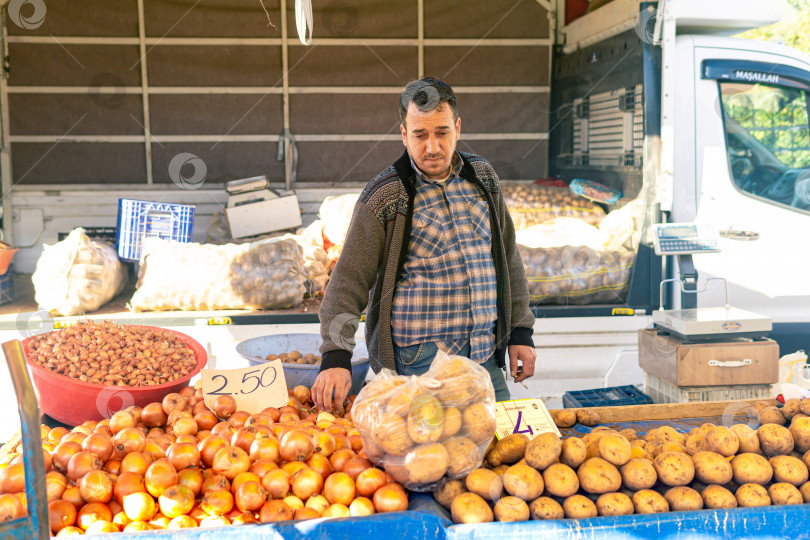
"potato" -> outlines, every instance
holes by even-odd
[[[569,519],[581,519],[593,517],[597,517],[598,513],[596,506],[591,500],[583,495],[576,494],[565,499],[562,505],[565,517]]]
[[[494,436],[496,424],[493,411],[492,411],[481,403],[476,403],[464,409],[462,416],[462,424],[464,433],[477,444],[482,444],[490,442]]]
[[[564,428],[572,427],[576,424],[577,420],[577,415],[576,411],[569,409],[561,409],[556,412],[554,416],[554,420],[557,427]]]
[[[529,504],[530,515],[532,520],[548,520],[563,519],[565,515],[562,506],[556,501],[549,497],[539,497]]]
[[[647,443],[644,439],[635,439],[631,441],[631,446],[638,447],[643,449],[646,447]]]
[[[586,459],[586,446],[581,439],[571,437],[564,440],[561,446],[560,461],[565,464],[575,469],[579,467]]]
[[[682,445],[685,445],[685,437],[670,426],[662,426],[656,430],[656,442],[659,444],[670,443],[674,443]]]
[[[598,448],[600,457],[612,464],[616,466],[621,466],[628,462],[631,457],[631,445],[627,439],[619,435],[608,434],[601,437],[598,442]]]
[[[449,510],[451,507],[452,501],[459,495],[468,491],[463,480],[459,479],[442,478],[437,485],[432,491],[433,497],[442,506]]]
[[[776,505],[784,505],[803,504],[804,500],[802,495],[795,485],[789,483],[777,482],[768,487],[767,492],[771,500],[771,504]]]
[[[693,455],[693,460],[695,468],[695,478],[698,480],[707,484],[717,484],[722,485],[727,483],[733,479],[733,469],[731,464],[726,458],[719,454],[712,452],[703,451]]]
[[[635,513],[640,514],[663,513],[669,511],[669,505],[667,501],[662,495],[655,491],[648,489],[643,489],[638,491],[633,495],[632,500],[634,507]]]
[[[794,486],[799,486],[807,482],[809,477],[808,468],[802,460],[792,456],[774,456],[768,460],[773,470],[773,480],[777,483],[788,483]]]
[[[408,434],[405,420],[401,416],[391,413],[386,413],[380,418],[380,423],[372,433],[372,438],[376,444],[380,446],[386,453],[396,456],[403,456],[408,453],[414,445]]]
[[[695,468],[691,457],[687,454],[676,452],[667,452],[656,457],[653,463],[659,479],[664,484],[670,486],[678,486],[685,485],[691,482],[695,474]]]
[[[758,412],[758,419],[760,424],[763,425],[769,424],[784,425],[786,421],[785,417],[777,407],[770,406],[760,409]]]
[[[737,500],[734,494],[723,486],[715,485],[708,485],[701,493],[704,503],[704,507],[708,509],[716,509],[737,508]]]
[[[801,400],[800,407],[800,412],[807,415],[810,415],[810,398],[805,398]]]
[[[642,437],[646,442],[655,442],[657,438],[657,432],[658,428],[653,428],[645,433]]]
[[[448,476],[452,478],[460,478],[464,476],[481,465],[482,460],[479,447],[470,439],[466,437],[453,437],[441,443],[448,453],[450,460],[447,470]]]
[[[753,406],[756,411],[760,411],[765,408],[772,406],[772,403],[768,401],[762,400],[755,402]]]
[[[703,499],[700,494],[696,490],[686,486],[677,486],[669,489],[665,492],[664,497],[668,503],[671,511],[692,511],[702,509],[704,504]]]
[[[467,490],[489,501],[496,501],[501,497],[503,490],[503,482],[502,477],[488,469],[478,468],[466,476],[465,483]]]
[[[628,495],[618,492],[606,493],[599,496],[595,502],[599,516],[609,516],[628,515],[634,513],[634,506],[632,501]]]
[[[595,457],[587,460],[579,467],[577,474],[581,488],[588,493],[600,494],[618,491],[621,486],[622,481],[622,477],[617,468],[613,465],[601,458]]]
[[[497,501],[494,507],[494,515],[496,520],[500,522],[507,522],[528,521],[530,517],[530,513],[528,505],[523,499],[512,496],[506,496]]]
[[[764,485],[770,481],[773,475],[773,470],[767,459],[759,454],[747,453],[736,455],[731,462],[733,473],[733,480],[739,484],[755,483]]]
[[[627,428],[619,431],[619,434],[629,441],[630,443],[638,438],[637,434],[635,430],[631,428]]]
[[[418,394],[411,403],[408,411],[407,420],[407,424],[408,434],[413,441],[418,444],[431,443],[437,442],[441,437],[444,423],[444,411],[441,403],[434,397],[428,394]]]
[[[487,461],[490,466],[495,467],[504,464],[513,464],[523,458],[526,447],[529,442],[529,438],[521,432],[509,435],[497,442],[493,450],[487,456]]]
[[[457,434],[461,427],[462,423],[462,416],[460,411],[455,407],[447,407],[444,412],[445,417],[440,440],[444,440]]]
[[[503,475],[503,486],[507,493],[521,499],[531,501],[542,495],[544,488],[544,482],[542,474],[532,467],[522,464],[517,464],[510,467]]]
[[[631,459],[646,459],[651,461],[653,458],[647,451],[640,447],[636,446],[631,446]]]
[[[458,524],[466,524],[492,522],[494,519],[493,511],[484,499],[474,493],[469,492],[458,495],[452,502],[451,507],[451,513],[453,521]]]
[[[576,472],[570,467],[562,463],[555,463],[546,468],[543,473],[543,480],[545,485],[545,489],[552,495],[564,498],[575,494],[579,489],[579,480]]]
[[[505,472],[510,466],[511,465],[503,464],[499,466],[492,469],[495,473],[501,476],[505,473]]]
[[[739,442],[738,453],[760,453],[760,446],[756,431],[746,424],[734,424],[731,429],[737,437]]]
[[[757,434],[763,454],[769,457],[780,455],[786,455],[790,454],[794,446],[794,441],[790,431],[783,426],[775,424],[767,424],[760,426],[757,430]]]
[[[795,418],[795,417],[789,428],[789,430],[794,440],[796,449],[800,452],[807,452],[810,448],[810,417]]]
[[[794,416],[800,412],[801,404],[801,400],[796,398],[792,398],[787,400],[784,404],[781,411],[787,420],[791,420]]]
[[[690,434],[686,440],[685,447],[687,454],[692,455],[704,450],[704,436],[698,433]]]
[[[599,414],[595,411],[587,409],[581,409],[576,411],[577,419],[578,423],[590,427],[597,425],[600,421]]]
[[[767,506],[771,504],[771,500],[767,490],[762,486],[758,484],[747,483],[740,486],[736,491],[736,498],[739,507],[752,507]]]
[[[404,457],[389,455],[384,458],[384,468],[396,481],[402,484],[431,484],[441,479],[447,471],[450,461],[450,457],[444,446],[438,443],[431,443],[417,446],[407,453]]]
[[[533,439],[527,444],[524,457],[528,465],[537,469],[542,470],[558,460],[560,456],[562,448],[562,443],[557,435],[553,433],[546,432],[541,434]]]
[[[810,503],[810,482],[806,482],[806,483],[802,485],[799,489],[803,497],[805,503]]]
[[[739,440],[735,434],[728,428],[724,426],[717,426],[710,429],[705,436],[703,446],[704,450],[717,453],[725,457],[729,457],[735,455],[739,447]]]
[[[642,489],[648,489],[653,487],[657,480],[657,473],[651,461],[642,459],[632,459],[620,468],[620,472],[624,485],[629,489],[636,491]]]
[[[652,451],[652,457],[654,458],[663,453],[670,452],[678,452],[682,453],[687,454],[685,447],[679,444],[671,442],[655,445]]]

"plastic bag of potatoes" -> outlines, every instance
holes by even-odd
[[[303,302],[305,277],[302,249],[293,238],[277,238],[245,244],[218,245],[185,243],[155,238],[145,238],[137,288],[130,303],[132,311],[161,310],[271,309],[289,308]]]
[[[516,230],[520,230],[549,220],[564,217],[579,218],[592,225],[597,225],[605,216],[604,210],[595,203],[583,197],[576,195],[566,188],[555,187],[526,183],[502,183],[502,190],[505,202],[509,210]]]
[[[545,248],[534,248],[518,245],[528,282],[531,305],[548,304],[583,305],[587,304],[623,302],[628,288],[635,253],[628,251],[598,251],[586,246],[565,246]]]
[[[495,435],[495,395],[491,380],[485,368],[464,357],[447,355],[440,350],[429,370],[422,376],[400,376],[389,370],[383,370],[361,390],[352,407],[352,418],[363,440],[365,453],[368,459],[384,468],[395,480],[414,491],[429,491],[443,478],[461,478],[481,465],[486,450]]]

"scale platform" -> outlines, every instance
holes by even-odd
[[[681,310],[655,310],[651,315],[655,326],[685,341],[720,341],[731,338],[758,338],[765,337],[772,329],[772,318],[733,307],[711,307]]]

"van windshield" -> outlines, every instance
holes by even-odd
[[[728,154],[733,181],[740,190],[765,199],[800,210],[810,210],[810,130],[808,126],[808,95],[804,90],[771,85],[733,82],[719,82]]]

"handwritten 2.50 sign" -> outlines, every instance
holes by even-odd
[[[289,398],[281,360],[274,360],[258,366],[251,366],[246,368],[225,370],[202,370],[201,375],[204,402],[209,408],[213,408],[214,401],[220,396],[225,395],[233,396],[237,405],[237,410],[242,410],[254,414],[268,407],[280,407],[288,404]]]

